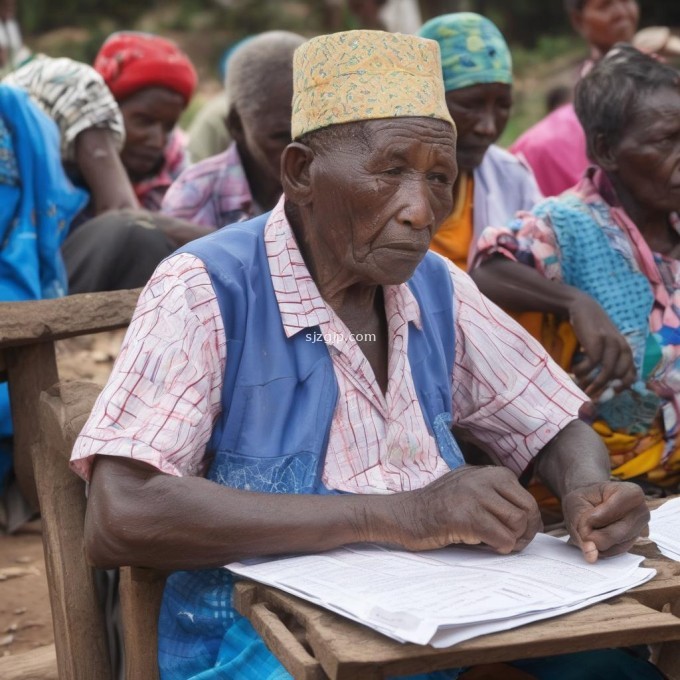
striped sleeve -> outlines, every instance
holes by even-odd
[[[569,423],[578,418],[580,410],[589,399],[551,358],[536,340],[502,310],[481,294],[468,275],[450,263],[450,270],[455,289],[456,349],[452,391],[455,424],[468,432],[503,465],[520,474],[547,443]]]
[[[187,253],[168,258],[160,265],[142,293],[119,355],[111,374],[76,442],[71,458],[71,469],[88,481],[95,455],[119,456],[143,462],[173,476],[199,475],[205,472],[205,451],[214,423],[220,412],[222,383],[226,360],[226,341],[218,303],[208,274],[201,261]]]

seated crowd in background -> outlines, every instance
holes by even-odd
[[[37,55],[4,79],[4,83],[24,90],[59,125],[62,160],[67,171],[75,183],[89,192],[89,203],[72,222],[61,252],[68,275],[70,293],[138,287],[144,284],[159,261],[185,242],[206,232],[154,214],[171,182],[188,163],[177,122],[196,88],[196,73],[187,56],[171,41],[147,33],[119,32],[107,38],[96,58],[94,67],[68,59]]]
[[[456,124],[457,132],[456,155],[459,173],[454,189],[454,210],[433,236],[431,247],[466,271],[472,258],[478,238],[486,226],[505,223],[519,210],[530,209],[541,197],[531,171],[513,156],[495,144],[505,128],[512,108],[512,63],[509,49],[501,33],[491,21],[475,13],[453,13],[432,19],[420,29],[419,35],[436,41],[440,48],[447,107]]]

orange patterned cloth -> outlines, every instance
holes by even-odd
[[[430,248],[453,262],[464,271],[467,271],[468,255],[473,238],[474,231],[473,218],[473,204],[474,182],[473,177],[467,173],[461,173],[458,182],[454,211],[442,224],[433,237]]]
[[[395,34],[379,31],[358,30],[319,36],[308,41],[296,50],[293,63],[294,75],[294,92],[292,108],[292,138],[296,139],[309,132],[332,125],[364,120],[400,117],[430,117],[440,119],[454,125],[446,105],[439,48],[437,42],[409,35]]]

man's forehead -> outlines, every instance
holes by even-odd
[[[399,117],[387,119],[368,120],[361,123],[362,127],[364,146],[371,152],[407,150],[412,147],[425,144],[439,146],[446,148],[455,149],[456,136],[454,128],[444,121],[426,117]]]
[[[427,117],[394,117],[396,118],[371,120],[364,121],[364,129],[370,134],[385,136],[400,136],[412,134],[416,136],[434,136],[444,142],[455,139],[455,130],[450,124],[438,119]]]

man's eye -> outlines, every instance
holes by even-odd
[[[438,183],[445,184],[451,184],[451,180],[450,180],[449,176],[443,173],[434,173],[429,176],[430,180]]]
[[[396,167],[392,168],[390,168],[386,170],[384,174],[395,176],[402,174],[402,168]]]

